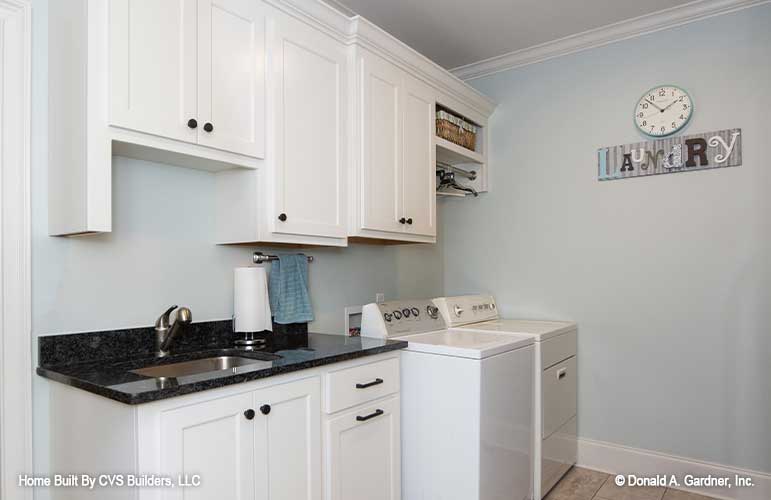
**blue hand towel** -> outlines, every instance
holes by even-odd
[[[269,278],[269,295],[271,311],[275,322],[279,324],[285,324],[309,322],[314,319],[307,286],[308,280],[308,266],[307,257],[301,253],[294,255],[281,255],[277,261],[273,261]]]

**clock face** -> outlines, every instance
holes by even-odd
[[[652,88],[642,96],[636,106],[634,119],[637,126],[644,134],[654,137],[664,137],[675,133],[682,129],[690,120],[693,110],[693,103],[688,93],[679,87],[668,85]]]

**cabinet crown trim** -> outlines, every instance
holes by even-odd
[[[350,17],[319,0],[266,0],[266,2],[303,21],[312,24],[349,45],[359,45],[365,47],[419,75],[428,82],[488,117],[492,114],[496,106],[495,102],[447,70],[360,15]]]

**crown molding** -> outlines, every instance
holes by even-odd
[[[460,78],[466,81],[578,52],[686,24],[703,19],[769,3],[771,0],[698,0],[682,5],[622,21],[573,35],[454,68],[450,71]]]
[[[321,0],[265,0],[268,4],[301,21],[323,31],[334,38],[350,46],[358,46],[366,48],[395,64],[416,75],[452,98],[463,103],[481,114],[486,119],[495,109],[496,103],[459,78],[363,17],[357,15],[349,16],[339,10],[339,3],[334,0],[329,4]],[[480,121],[483,118],[470,116]]]

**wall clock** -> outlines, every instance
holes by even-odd
[[[671,135],[683,129],[690,119],[693,112],[693,103],[690,96],[685,90],[673,85],[661,85],[648,90],[640,99],[636,105],[634,119],[636,125],[641,132],[652,137],[663,137]]]

